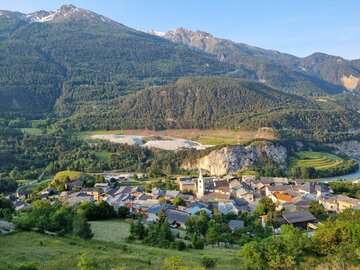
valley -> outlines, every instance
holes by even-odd
[[[54,10],[26,12],[0,10],[0,269],[26,270],[55,269],[106,270],[159,269],[164,270],[247,269],[358,269],[360,262],[360,169],[360,59],[348,60],[340,56],[317,52],[301,57],[215,36],[208,32],[180,27],[166,32],[138,30],[140,23],[128,26],[90,10],[67,4]],[[219,21],[212,19],[212,23],[224,24],[226,14],[216,10]],[[124,16],[138,16],[145,6]],[[176,17],[172,10],[166,13],[151,15]],[[273,13],[256,17],[260,21]],[[220,33],[229,34],[225,27]],[[145,16],[142,20],[154,21]]]

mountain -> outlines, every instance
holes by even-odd
[[[29,14],[23,14],[18,12],[0,11],[0,98],[0,113],[9,115],[15,113],[20,113],[29,115],[56,112],[58,116],[64,117],[83,109],[94,108],[100,104],[107,104],[123,96],[147,86],[171,83],[183,76],[224,75],[236,68],[229,64],[220,62],[217,58],[201,51],[195,51],[181,44],[176,44],[143,32],[138,31],[111,20],[105,17],[71,5],[66,5],[55,11],[40,11]]]
[[[317,53],[304,58],[299,58],[292,55],[271,50],[267,50],[241,43],[237,43],[230,40],[217,38],[206,32],[200,31],[194,31],[181,28],[162,33],[151,30],[151,34],[157,35],[176,43],[181,43],[216,55],[220,60],[225,61],[248,70],[253,73],[253,79],[263,82],[271,86],[291,93],[307,95],[320,95],[326,93],[339,93],[346,89],[352,91],[360,88],[360,60],[349,61],[340,57]],[[299,90],[299,85],[304,89]]]
[[[95,113],[77,114],[67,124],[71,127],[79,130],[92,129],[142,129],[199,128],[203,129],[212,128],[243,128],[266,127],[301,129],[312,131],[317,130],[342,131],[360,127],[360,114],[351,110],[344,109],[340,106],[328,104],[324,106],[320,103],[270,88],[263,84],[241,79],[217,77],[190,77],[179,79],[175,84],[145,89],[127,97],[120,101],[118,108],[113,111],[102,114]]]
[[[360,60],[355,60],[349,61],[337,56],[333,56],[321,53],[316,53],[304,58],[298,59],[299,66],[300,66],[306,74],[311,74],[329,82],[338,85],[343,85],[346,89],[351,91],[360,89]]]

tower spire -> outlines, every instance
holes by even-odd
[[[204,196],[205,191],[204,190],[204,181],[201,169],[199,167],[199,175],[197,185],[197,198],[202,198],[200,197]]]

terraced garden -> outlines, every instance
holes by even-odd
[[[326,169],[337,166],[341,164],[345,161],[344,159],[338,156],[332,154],[320,152],[305,151],[303,152],[298,152],[295,156],[290,158],[290,168],[295,167],[293,166],[306,167],[313,167],[317,170],[321,170]]]
[[[290,157],[289,172],[291,172],[293,168],[297,167],[301,169],[302,168],[314,168],[318,177],[324,177],[337,176],[349,173],[357,169],[357,161],[353,160],[347,160],[343,158],[333,154],[321,152],[304,151],[302,152],[298,152],[292,157]]]

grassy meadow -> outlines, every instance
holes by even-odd
[[[33,263],[38,269],[55,270],[73,270],[77,269],[77,263],[81,255],[85,252],[89,254],[90,261],[95,264],[95,269],[103,270],[118,269],[127,270],[158,269],[162,268],[164,258],[176,255],[180,256],[185,265],[192,267],[199,266],[203,255],[217,259],[217,264],[214,269],[222,269],[227,270],[239,268],[240,259],[236,254],[238,250],[227,248],[207,247],[203,250],[197,250],[189,249],[185,251],[180,251],[168,249],[162,249],[146,246],[139,243],[129,244],[124,242],[129,225],[120,220],[111,220],[109,221],[101,221],[91,222],[93,231],[95,235],[93,240],[86,241],[71,236],[63,237],[53,237],[31,232],[18,232],[4,236],[0,236],[0,245],[1,249],[0,264],[0,270],[12,270],[24,264]]]
[[[94,156],[95,155],[98,160],[103,161],[108,161],[110,157],[113,153],[105,151],[93,151]]]

